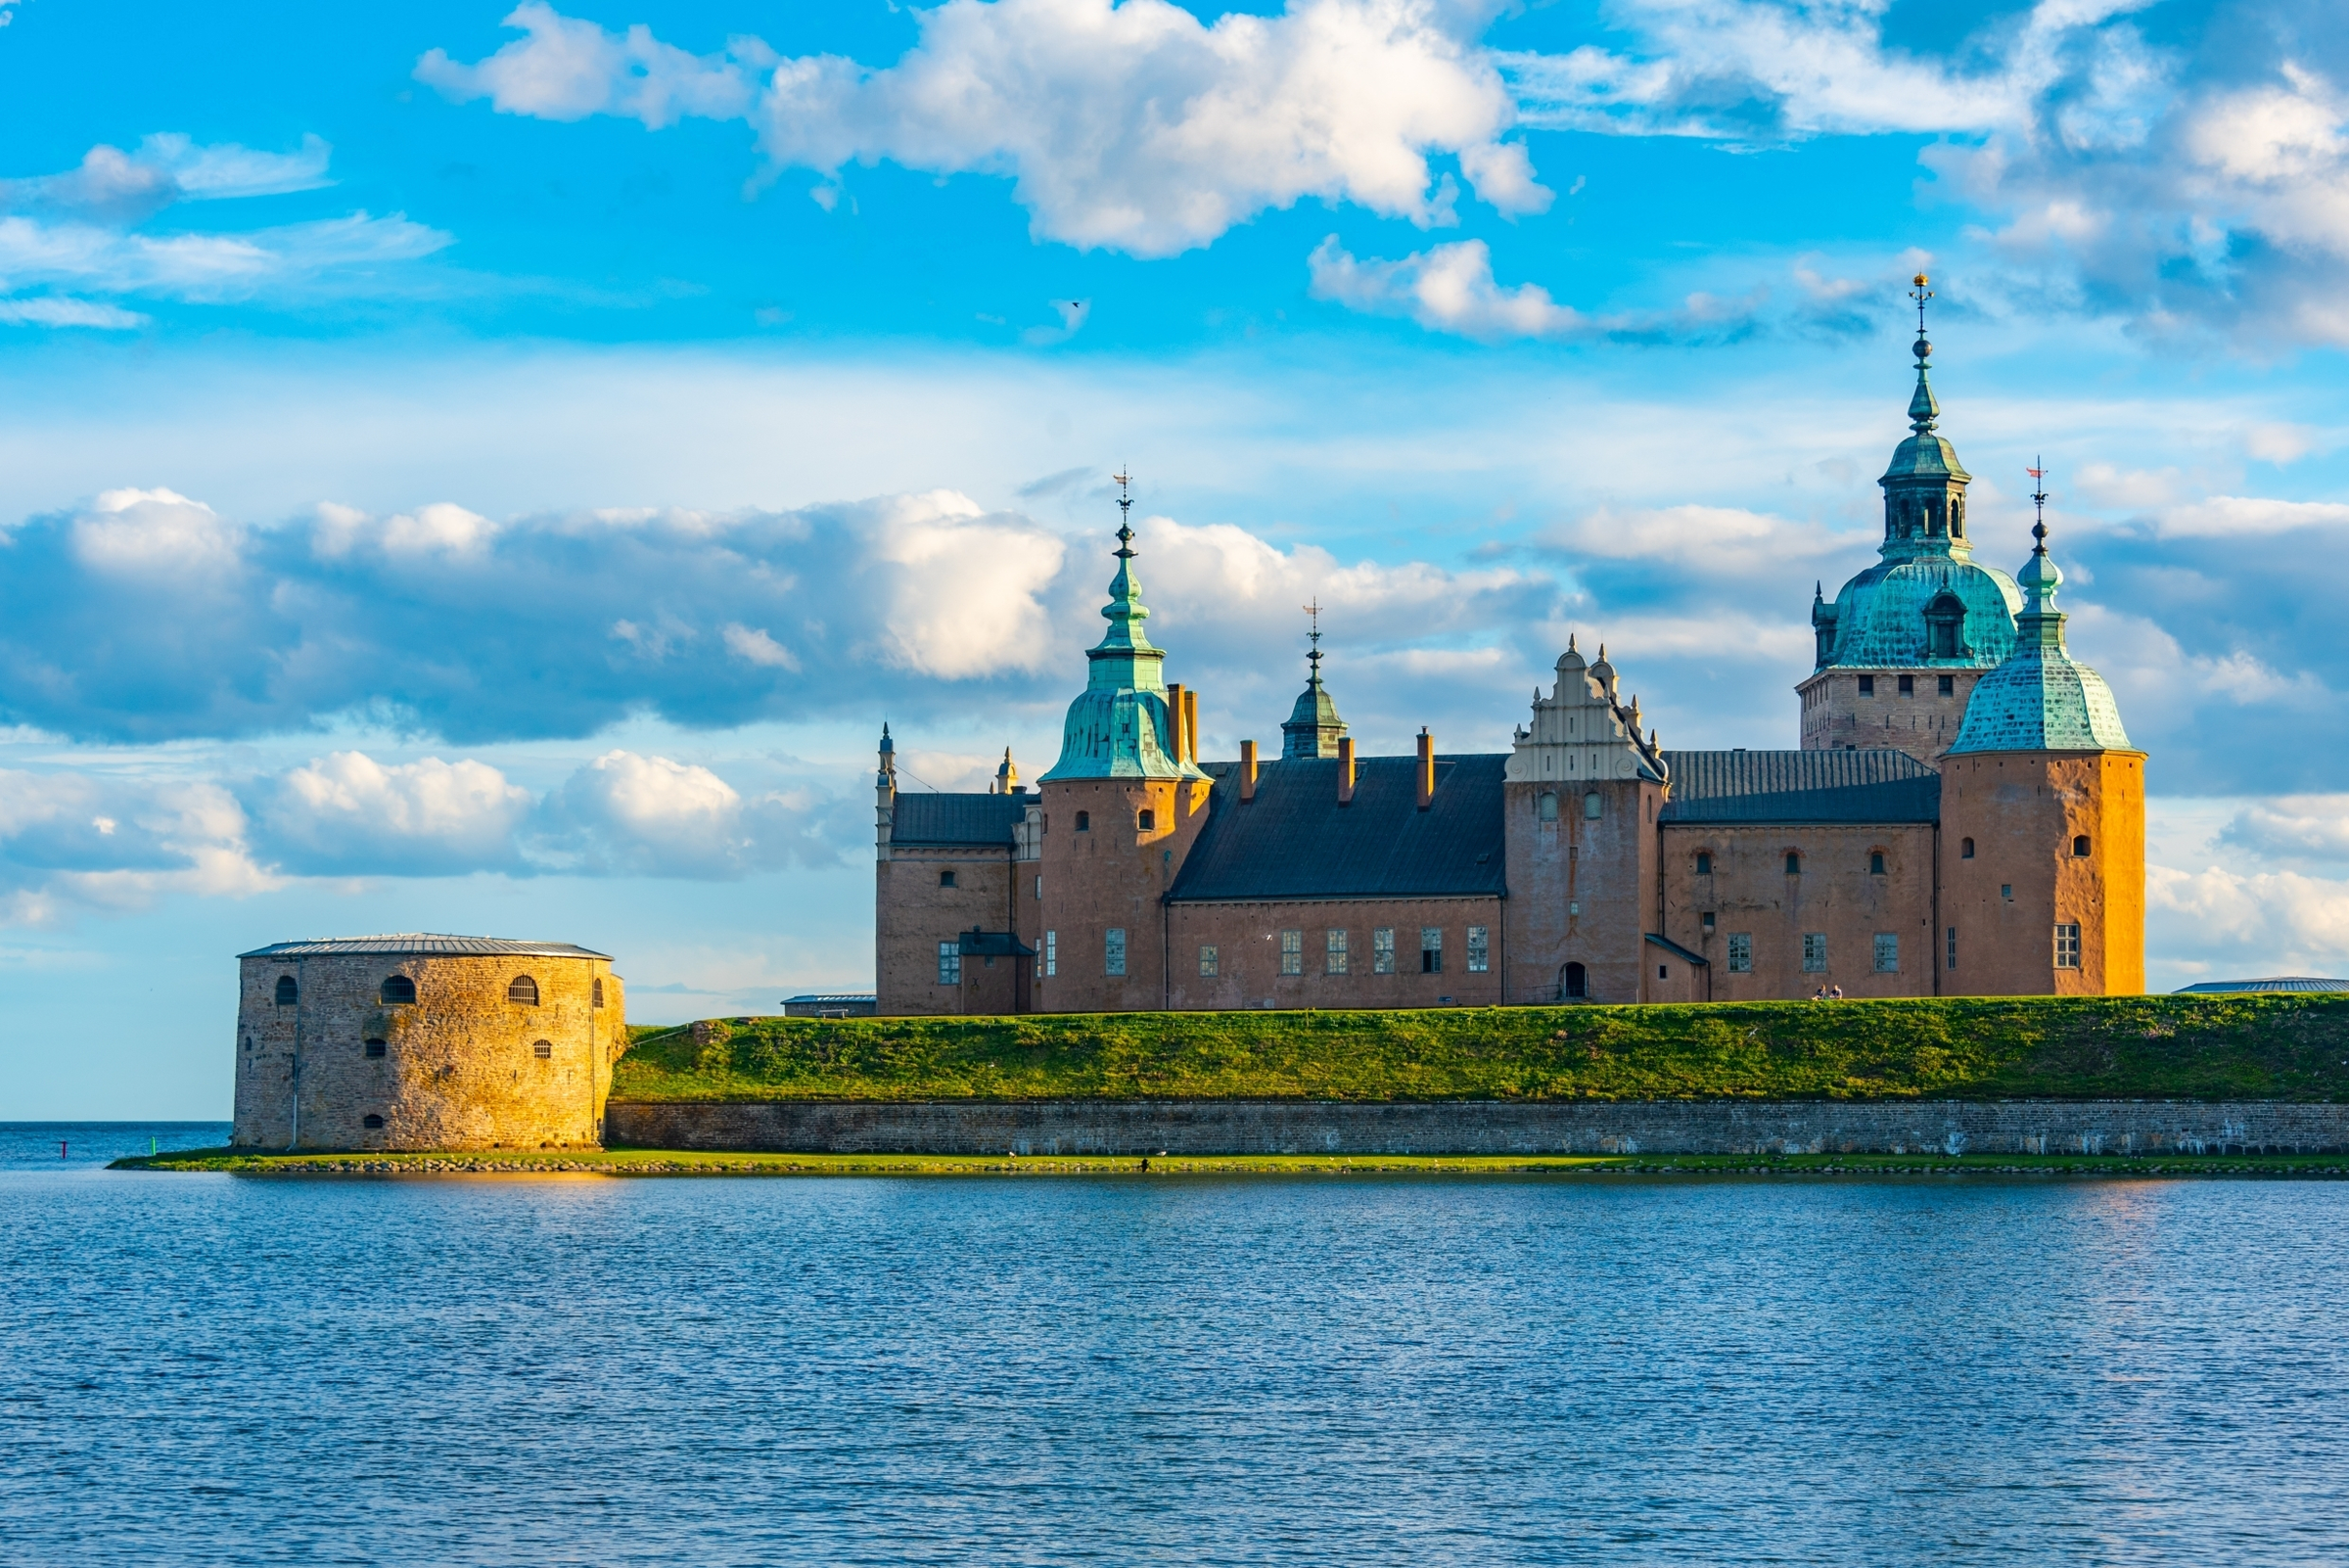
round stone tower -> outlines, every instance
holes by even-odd
[[[253,1149],[400,1150],[575,1147],[600,1144],[612,1065],[626,1046],[622,986],[608,955],[571,945],[414,933],[283,943],[242,954],[233,1145]]]

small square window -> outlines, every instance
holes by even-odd
[[[1900,695],[1907,696],[1912,696],[1914,691],[1913,675],[1904,674],[1898,677],[1898,687]]]
[[[1303,930],[1284,930],[1279,933],[1280,952],[1280,973],[1285,976],[1303,974]]]
[[[2057,924],[2054,928],[2054,964],[2056,968],[2078,970],[2081,966],[2081,925],[2074,924]]]
[[[961,979],[961,959],[958,941],[940,941],[937,945],[937,984],[944,986],[959,986]]]
[[[1937,695],[1944,697],[1954,696],[1955,683],[1953,675],[1944,674],[1937,677]]]
[[[2011,902],[2013,896],[2011,884],[2003,884],[2001,888],[2001,898]]]
[[[2074,838],[2072,848],[2072,853],[2074,857],[2089,857],[2091,853],[2091,838],[2087,835],[2079,835]]]
[[[531,1049],[533,1057],[539,1060],[551,1060],[553,1049],[551,1041],[544,1039],[540,1039],[533,1042]]]
[[[1199,949],[1199,974],[1204,977],[1216,977],[1219,973],[1219,950],[1216,945],[1202,945]]]
[[[1897,973],[1899,969],[1899,938],[1897,934],[1877,933],[1873,939],[1873,966],[1876,973]]]
[[[1421,942],[1422,973],[1433,974],[1442,974],[1442,928],[1421,928]]]
[[[1105,933],[1105,975],[1111,977],[1124,977],[1127,973],[1127,931],[1123,928],[1112,928]]]
[[[371,1058],[381,1058],[387,1055],[387,1041],[381,1038],[369,1038],[364,1041],[363,1048],[365,1056]]]
[[[1712,911],[1706,911],[1701,914],[1701,923],[1703,931],[1708,935],[1712,934],[1716,927],[1716,913]]]
[[[1373,972],[1379,974],[1391,974],[1396,972],[1395,933],[1393,928],[1376,928],[1373,933]]]
[[[943,888],[953,888],[957,886],[956,879],[956,873],[952,870],[942,870],[939,875],[939,886]]]
[[[1669,966],[1660,964],[1658,968],[1658,980],[1664,980],[1669,978]]]
[[[1350,965],[1349,933],[1341,929],[1327,930],[1325,942],[1325,972],[1332,975],[1346,975]]]
[[[1811,973],[1824,973],[1827,968],[1827,939],[1824,933],[1806,933],[1803,937],[1803,971]]]
[[[380,1130],[385,1126],[384,1119],[380,1114],[369,1113],[362,1118],[362,1127],[371,1130]]]
[[[1886,861],[1885,854],[1881,852],[1871,852],[1869,857],[1869,874],[1874,875],[1886,875]]]
[[[1733,933],[1727,937],[1727,967],[1729,972],[1742,974],[1753,972],[1752,936],[1745,933]]]
[[[1858,689],[1861,696],[1874,696],[1874,679],[1872,675],[1864,674],[1858,677]]]
[[[1470,973],[1489,973],[1489,928],[1482,926],[1471,926],[1466,929],[1467,968]]]
[[[1155,818],[1154,809],[1144,808],[1138,812],[1137,827],[1140,832],[1147,833],[1154,831],[1155,825]]]

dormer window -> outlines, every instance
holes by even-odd
[[[1933,659],[1956,659],[1969,657],[1963,633],[1965,606],[1956,594],[1945,588],[1924,609],[1926,631],[1926,657]]]

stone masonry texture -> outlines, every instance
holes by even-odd
[[[1489,1102],[1385,1103],[1288,1101],[1067,1101],[643,1103],[614,1100],[607,1113],[613,1142],[648,1148],[787,1152],[1070,1155],[1396,1154],[1442,1155],[1846,1153],[2089,1154],[2349,1151],[2349,1104],[2043,1101],[1773,1102],[1674,1101],[1537,1104]]]

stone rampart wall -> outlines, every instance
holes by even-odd
[[[1150,1101],[644,1103],[614,1100],[606,1111],[609,1141],[640,1147],[850,1153],[1027,1154],[1693,1154],[1773,1152],[2103,1153],[2349,1150],[2349,1105],[2266,1102],[2063,1101],[1764,1102],[1679,1101],[1553,1104],[1476,1102]]]

